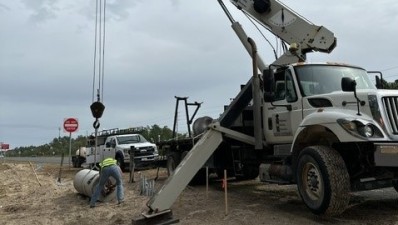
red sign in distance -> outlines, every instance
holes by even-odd
[[[77,131],[79,126],[77,118],[68,118],[64,120],[64,124],[63,125],[65,132],[69,132],[71,133]]]

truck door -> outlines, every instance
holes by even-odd
[[[295,131],[297,128],[302,118],[302,108],[297,85],[290,69],[284,69],[286,70],[279,71],[274,74],[274,102],[265,102],[264,118],[265,126],[265,136],[267,141],[271,143],[289,143],[293,140]]]
[[[114,137],[111,137],[107,139],[105,144],[106,148],[115,148],[116,144],[116,141]]]

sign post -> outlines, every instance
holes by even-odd
[[[68,118],[64,119],[63,128],[64,126],[64,132],[69,132],[69,170],[71,166],[71,136],[72,132],[76,132],[78,130],[79,126],[78,119],[76,118]]]

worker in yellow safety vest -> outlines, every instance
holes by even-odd
[[[100,177],[99,184],[96,186],[95,191],[93,195],[90,200],[90,208],[94,208],[99,197],[99,196],[102,192],[107,181],[108,181],[109,177],[113,177],[116,181],[116,187],[118,204],[122,203],[124,199],[124,193],[122,177],[122,172],[120,168],[117,164],[117,160],[116,160],[112,158],[105,158],[100,164],[101,171],[100,172]]]

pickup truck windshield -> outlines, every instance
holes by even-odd
[[[121,144],[138,143],[147,142],[147,140],[141,135],[132,135],[130,136],[121,136],[117,137],[118,143]]]
[[[357,90],[362,89],[377,89],[374,85],[370,80],[368,75],[366,71],[362,69],[354,67],[331,65],[301,65],[295,67],[295,70],[301,91],[303,96],[311,96],[313,95],[330,93],[336,91],[342,91],[341,87],[341,83],[342,77],[349,77],[355,80],[357,84]]]

